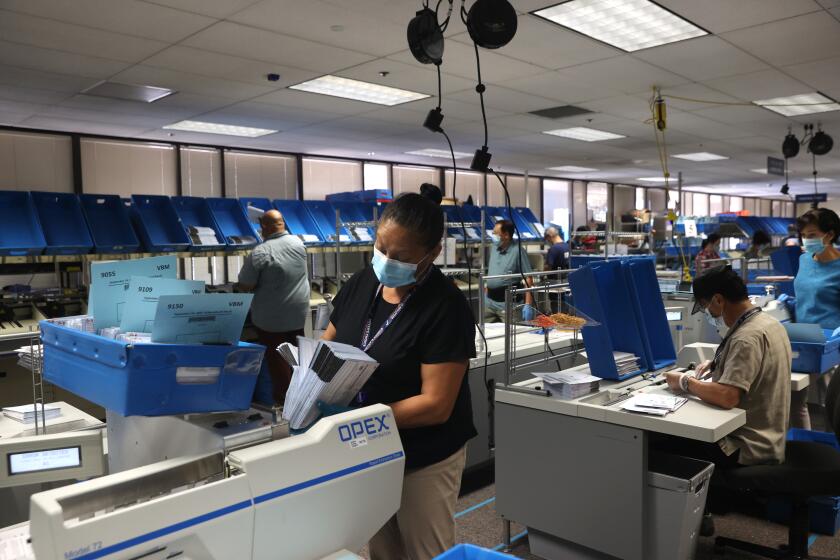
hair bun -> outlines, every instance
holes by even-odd
[[[430,200],[439,205],[442,202],[443,196],[440,188],[433,184],[429,183],[423,183],[420,187],[420,194],[421,196]]]

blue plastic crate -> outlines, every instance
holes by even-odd
[[[274,208],[271,202],[268,198],[252,197],[240,197],[239,201],[242,208],[248,218],[249,223],[255,235],[258,239],[262,239],[261,228],[259,222],[248,217],[248,205],[263,211],[267,211]]]
[[[822,496],[810,498],[808,503],[809,507],[810,531],[815,533],[832,536],[840,529],[840,496]],[[793,428],[788,431],[787,441],[796,441],[815,442],[831,446],[840,452],[840,444],[834,434],[830,433]],[[787,524],[790,520],[792,507],[789,501],[780,497],[775,497],[768,500],[766,512],[769,520],[779,523]]]
[[[835,338],[831,338],[832,330],[824,330],[826,338],[826,343],[815,343],[791,341],[791,346],[793,354],[792,371],[803,373],[822,373],[827,371],[840,363],[840,337]]]
[[[146,250],[152,253],[185,251],[189,250],[191,244],[172,202],[169,196],[161,195],[131,195],[131,208],[130,206],[133,221]]]
[[[47,245],[45,253],[53,255],[84,254],[89,253],[93,248],[93,242],[83,213],[77,195],[70,193],[39,192],[35,191],[31,193]]]
[[[368,218],[368,212],[364,203],[358,202],[337,201],[330,203],[334,209],[339,211],[339,214],[342,224],[347,224],[351,222],[367,222],[372,221],[372,216]],[[345,226],[353,239],[353,241],[362,244],[371,244],[374,242],[376,231],[374,227],[360,226],[351,227]]]
[[[314,219],[307,210],[302,201],[294,200],[282,200],[278,199],[273,201],[274,207],[282,213],[288,232],[297,236],[303,241],[306,246],[319,246],[324,244],[325,240],[319,228]]]
[[[303,206],[309,213],[320,233],[321,237],[326,243],[331,244],[335,242],[336,232],[336,221],[335,210],[329,202],[325,201],[303,201]],[[340,243],[350,244],[354,244],[354,239],[348,230],[342,225],[338,229]]]
[[[523,241],[530,241],[541,240],[542,237],[525,218],[514,210],[512,214],[509,212],[507,207],[485,207],[488,224],[488,230],[491,230],[499,218],[513,221]]]
[[[176,212],[184,228],[189,236],[189,226],[211,228],[214,232],[218,242],[215,244],[209,244],[199,245],[192,243],[191,247],[193,251],[208,251],[223,250],[226,246],[223,236],[206,200],[202,197],[184,196],[176,196],[171,199]]]
[[[459,544],[448,551],[436,557],[435,560],[492,560],[513,559],[516,557],[487,549],[470,544]]]
[[[260,238],[254,235],[253,229],[244,210],[236,198],[207,198],[207,202],[220,229],[229,250],[237,250],[251,248],[258,244]]]
[[[473,205],[463,205],[459,206],[451,205],[444,205],[441,207],[444,212],[447,223],[447,236],[454,238],[459,241],[463,241],[464,233],[461,225],[461,221],[468,223],[479,223],[479,226],[466,226],[467,230],[467,243],[480,243],[481,239],[481,209]]]
[[[0,191],[0,255],[10,256],[37,255],[41,254],[46,247],[46,242],[31,195],[28,191]]]
[[[248,409],[265,352],[264,346],[240,342],[237,346],[217,345],[131,344],[41,321],[40,325],[44,347],[44,376],[46,380],[81,397],[122,415],[154,416]],[[215,368],[218,374],[207,378],[208,383],[179,382],[180,375],[187,375],[198,368]]]
[[[100,253],[112,254],[125,253],[134,253],[140,251],[140,241],[132,225],[128,210],[121,198],[116,195],[102,195],[84,194],[79,196],[80,203],[88,225],[94,244],[95,252]]]

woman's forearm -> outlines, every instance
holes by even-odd
[[[439,425],[447,421],[452,412],[451,407],[447,407],[440,399],[436,399],[429,395],[420,394],[415,396],[399,401],[390,404],[398,427],[402,429]]]

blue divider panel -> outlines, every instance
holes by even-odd
[[[192,243],[192,251],[208,251],[223,250],[226,245],[221,231],[205,198],[201,197],[185,196],[174,196],[172,200],[174,208],[188,235],[190,226],[208,228],[212,229],[216,236],[217,244],[207,244],[199,245]]]
[[[372,221],[372,206],[364,203],[352,201],[334,201],[330,203],[334,210],[338,210],[342,224],[346,224],[352,222],[363,222]],[[373,244],[375,237],[375,228],[371,227],[361,226],[350,227],[346,226],[348,231],[355,242],[362,244]],[[368,209],[369,207],[371,216],[368,218]]]
[[[207,202],[227,245],[228,250],[237,250],[251,248],[259,243],[259,237],[255,236],[254,232],[245,212],[237,199],[233,198],[206,198]]]
[[[647,354],[647,361],[650,369],[659,369],[676,363],[677,356],[671,335],[664,304],[656,275],[655,265],[651,260],[623,260],[622,265],[635,295],[634,302],[640,330]]]
[[[46,243],[30,193],[26,191],[0,191],[0,255],[40,255],[46,247]]]
[[[118,195],[104,195],[82,194],[79,198],[93,241],[96,253],[110,254],[139,252],[141,248],[139,239],[132,225],[129,212],[123,200]]]
[[[292,234],[297,236],[308,246],[317,246],[325,244],[325,240],[315,221],[305,207],[303,201],[293,200],[283,200],[279,199],[273,201],[273,206],[283,214],[287,229]]]
[[[576,270],[569,274],[569,280],[575,307],[580,311],[601,324],[583,327],[582,333],[592,374],[607,379],[627,379],[649,369],[644,344],[639,330],[633,300],[634,296],[624,277],[621,263],[603,261]],[[613,356],[614,351],[630,352],[639,357],[642,370],[619,376]]]
[[[172,252],[189,250],[191,244],[170,198],[164,195],[131,195],[131,212],[134,223],[147,251],[152,252]]]
[[[46,242],[46,254],[56,255],[85,254],[92,251],[94,244],[78,199],[77,195],[70,193],[38,192],[33,190],[32,197]]]

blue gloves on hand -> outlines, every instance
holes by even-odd
[[[527,304],[523,306],[522,312],[523,320],[530,321],[534,320],[536,315],[536,311],[533,306]]]

